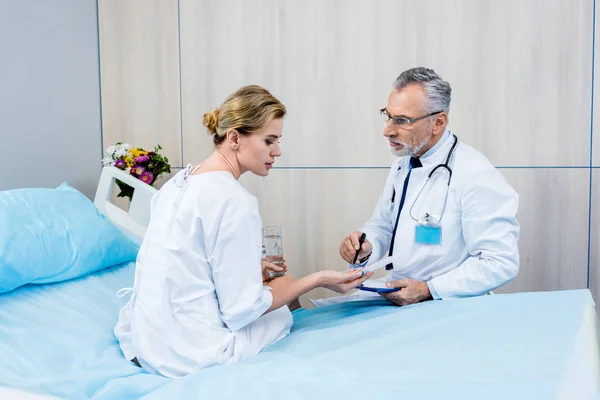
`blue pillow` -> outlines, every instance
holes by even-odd
[[[33,189],[19,189],[0,192],[0,293],[7,292],[28,283],[38,284],[58,282],[82,276],[105,268],[136,259],[139,246],[128,238],[104,216],[99,212],[92,202],[81,193],[64,182],[56,189],[37,188]]]

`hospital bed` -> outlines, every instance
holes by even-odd
[[[203,399],[362,399],[367,398],[444,399],[599,399],[600,358],[597,319],[594,303],[588,290],[506,294],[425,303],[397,308],[384,300],[351,302],[294,311],[294,326],[290,335],[249,360],[236,364],[208,368],[181,379],[173,380],[147,373],[124,358],[113,333],[119,310],[126,300],[114,295],[119,289],[133,284],[134,262],[126,262],[68,281],[39,285],[27,285],[0,295],[0,399],[126,399],[131,398],[164,399],[194,398]],[[149,217],[149,202],[155,190],[114,168],[104,168],[94,203],[100,211],[135,240],[142,236]],[[113,183],[117,177],[137,188],[128,212],[119,209],[110,202]]]

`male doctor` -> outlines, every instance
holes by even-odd
[[[350,233],[341,243],[339,250],[341,257],[354,267],[366,265],[391,255],[393,261],[385,267],[389,271],[387,287],[377,291],[396,305],[406,305],[432,299],[446,299],[486,294],[515,278],[519,269],[518,239],[519,225],[516,216],[518,208],[518,196],[496,168],[483,155],[460,140],[447,129],[452,87],[432,70],[420,67],[405,71],[395,81],[386,106],[381,112],[386,121],[383,134],[388,139],[391,152],[399,158],[393,164],[372,217],[359,231]],[[359,242],[363,232],[367,237],[359,248]]]

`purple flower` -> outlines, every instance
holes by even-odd
[[[145,171],[147,172],[143,172],[138,178],[140,180],[148,184],[151,184],[153,180],[153,176],[151,172]]]
[[[139,165],[135,165],[133,168],[134,172],[135,175],[140,176],[145,172],[145,168],[143,166]]]
[[[141,156],[139,156],[135,158],[135,162],[139,164],[144,163],[149,161],[149,156],[145,155]]]
[[[126,164],[122,159],[118,159],[115,163],[114,165],[116,168],[123,169],[123,168]]]

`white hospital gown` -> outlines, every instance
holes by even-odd
[[[201,368],[238,361],[257,354],[266,347],[287,335],[292,325],[292,317],[288,308],[284,307],[262,316],[272,303],[270,288],[263,286],[261,267],[261,221],[256,198],[249,194],[229,172],[218,172],[190,175],[188,169],[180,172],[154,196],[151,206],[151,220],[137,258],[134,291],[129,301],[121,310],[115,332],[125,357],[130,360],[135,356],[146,370],[169,377],[181,377]]]

